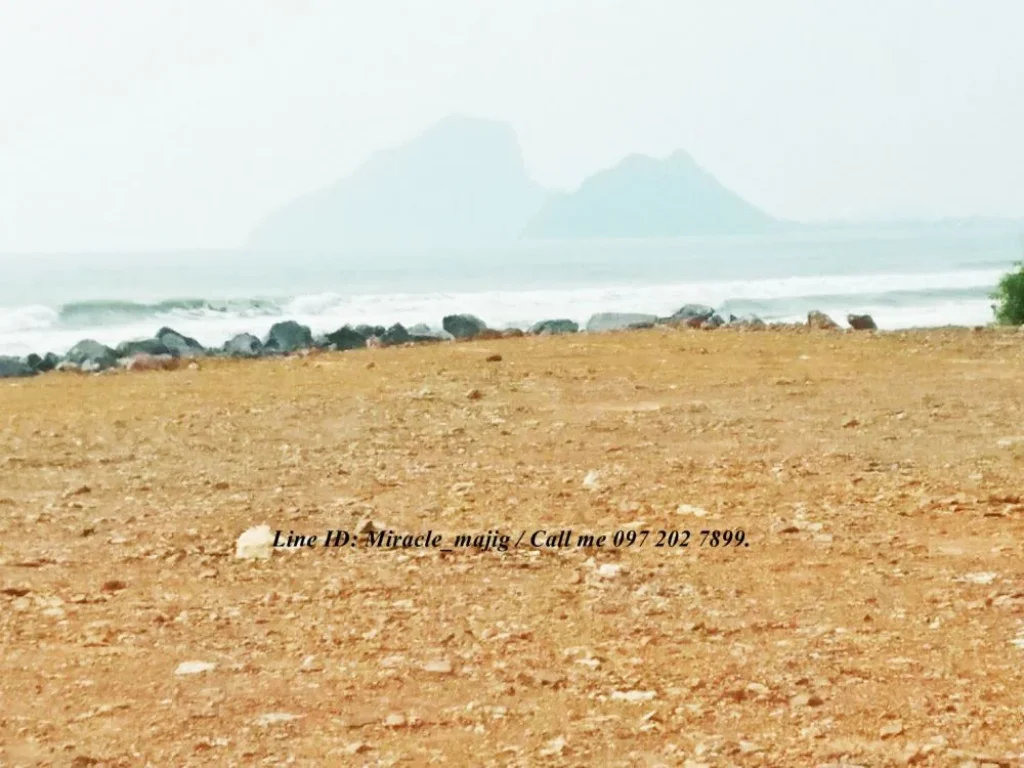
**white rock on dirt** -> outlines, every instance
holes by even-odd
[[[676,511],[679,515],[691,515],[697,517],[707,517],[708,513],[706,510],[700,507],[688,504],[679,504]]]
[[[181,676],[199,674],[211,671],[216,668],[216,664],[212,662],[196,661],[187,661],[179,664],[175,671],[175,675]]]
[[[611,694],[611,700],[616,701],[624,701],[633,703],[653,700],[656,696],[656,691],[648,691],[632,690],[623,692],[615,690]]]
[[[600,475],[596,470],[592,470],[587,473],[582,484],[586,490],[595,491],[599,490],[601,486],[599,481]]]
[[[610,563],[604,563],[596,569],[596,573],[600,578],[611,579],[618,577],[622,571],[622,567],[620,564]]]
[[[267,726],[290,722],[299,719],[299,715],[288,713],[281,713],[266,713],[259,716],[255,721],[256,725],[261,726]]]
[[[268,525],[262,525],[248,529],[240,535],[236,543],[236,559],[269,559],[273,550],[274,535]]]
[[[991,584],[996,580],[997,574],[993,572],[975,572],[966,574],[957,580],[961,582],[970,583],[981,585],[987,585]]]

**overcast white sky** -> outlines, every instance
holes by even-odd
[[[1024,3],[1019,0],[185,0],[0,0],[0,251],[64,251],[234,247],[263,213],[290,198],[339,178],[376,149],[405,140],[452,111],[502,119],[515,125],[532,176],[548,185],[567,188],[634,151],[663,155],[682,147],[726,184],[776,215],[804,219],[898,215],[1024,215]]]

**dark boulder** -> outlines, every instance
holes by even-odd
[[[690,327],[701,327],[703,323],[711,319],[715,314],[715,310],[711,307],[706,305],[692,304],[687,304],[668,317],[660,319],[659,322],[671,325],[684,325]]]
[[[69,363],[81,370],[89,372],[109,369],[116,365],[118,357],[115,350],[91,339],[86,339],[79,342],[68,351],[63,362]]]
[[[313,339],[311,331],[308,327],[291,320],[274,324],[270,329],[266,338],[263,343],[266,350],[271,352],[288,353],[303,349],[307,349],[313,346]]]
[[[192,358],[206,355],[207,351],[196,339],[186,336],[168,327],[163,327],[157,331],[154,338],[165,346],[167,352],[173,356],[177,357]]]
[[[365,340],[374,337],[380,338],[385,334],[386,330],[383,326],[373,326],[362,324],[355,326],[354,330],[362,336]]]
[[[331,333],[325,334],[325,338],[329,345],[337,350],[348,350],[362,348],[366,347],[366,336],[359,332],[358,330],[346,325]]]
[[[554,335],[575,333],[579,331],[579,324],[569,319],[552,319],[550,320],[545,320],[535,323],[529,330],[530,334],[541,335]]]
[[[468,339],[478,336],[487,329],[486,324],[479,318],[473,315],[465,314],[451,315],[444,317],[442,323],[444,330],[451,334],[455,339]]]
[[[263,345],[259,338],[249,333],[242,333],[236,335],[223,344],[222,350],[225,355],[233,357],[246,358],[252,358],[259,357],[263,351]]]
[[[380,337],[384,346],[393,346],[408,343],[412,341],[412,336],[406,328],[398,322],[386,330],[384,334]]]
[[[54,370],[61,360],[59,356],[51,352],[41,357],[34,353],[28,355],[25,362],[37,373],[44,373]]]
[[[631,329],[646,328],[652,327],[658,319],[655,315],[636,313],[622,313],[607,312],[594,314],[586,323],[586,329],[589,333]]]
[[[10,356],[0,356],[0,378],[17,378],[28,377],[36,375],[37,371],[28,362],[24,361],[19,358]]]
[[[847,321],[851,328],[855,330],[877,330],[877,325],[871,316],[866,314],[862,315],[848,314],[847,317]]]
[[[122,342],[116,347],[115,352],[119,358],[127,358],[139,353],[151,355],[158,355],[173,354],[172,350],[162,341],[156,337],[151,339],[135,340]]]

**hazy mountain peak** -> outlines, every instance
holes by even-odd
[[[700,167],[687,152],[678,149],[663,160],[639,153],[630,155],[613,167],[595,174],[586,179],[575,192],[551,199],[525,230],[530,237],[573,238],[625,237],[629,238],[716,234],[734,234],[758,232],[774,228],[776,222],[768,215],[733,193]]]
[[[345,178],[328,188],[299,199],[273,213],[257,226],[250,243],[259,248],[329,250],[354,244],[377,243],[453,243],[506,240],[516,236],[544,202],[547,192],[529,179],[513,127],[499,121],[454,114],[434,124],[407,143],[377,152]]]
[[[249,245],[259,248],[290,250],[331,250],[364,244],[457,244],[502,242],[524,235],[528,237],[671,237],[684,235],[752,233],[774,228],[774,220],[723,186],[682,149],[661,159],[634,153],[610,168],[590,176],[571,194],[551,195],[528,178],[515,130],[505,122],[454,114],[439,121],[408,142],[375,153],[347,177],[325,189],[293,201],[267,217],[255,230]]]

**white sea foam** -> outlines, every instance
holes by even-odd
[[[298,296],[281,302],[236,300],[229,302],[182,301],[140,306],[122,302],[71,305],[62,309],[38,305],[0,309],[0,354],[62,353],[86,336],[110,345],[129,339],[150,337],[161,325],[169,325],[209,346],[217,346],[236,333],[249,332],[263,336],[274,322],[287,318],[310,326],[315,333],[331,331],[347,323],[379,325],[424,323],[439,328],[443,315],[466,312],[478,315],[493,327],[526,326],[543,319],[568,318],[583,324],[595,312],[640,312],[668,315],[685,303],[704,303],[737,314],[753,311],[768,320],[799,320],[811,309],[820,309],[842,319],[847,312],[871,313],[882,329],[946,325],[973,325],[988,322],[992,315],[987,293],[997,282],[1001,270],[972,270],[925,273],[808,276],[751,280],[689,281],[658,285],[613,285],[531,290],[497,290],[417,293],[413,292],[346,294],[330,292]]]

